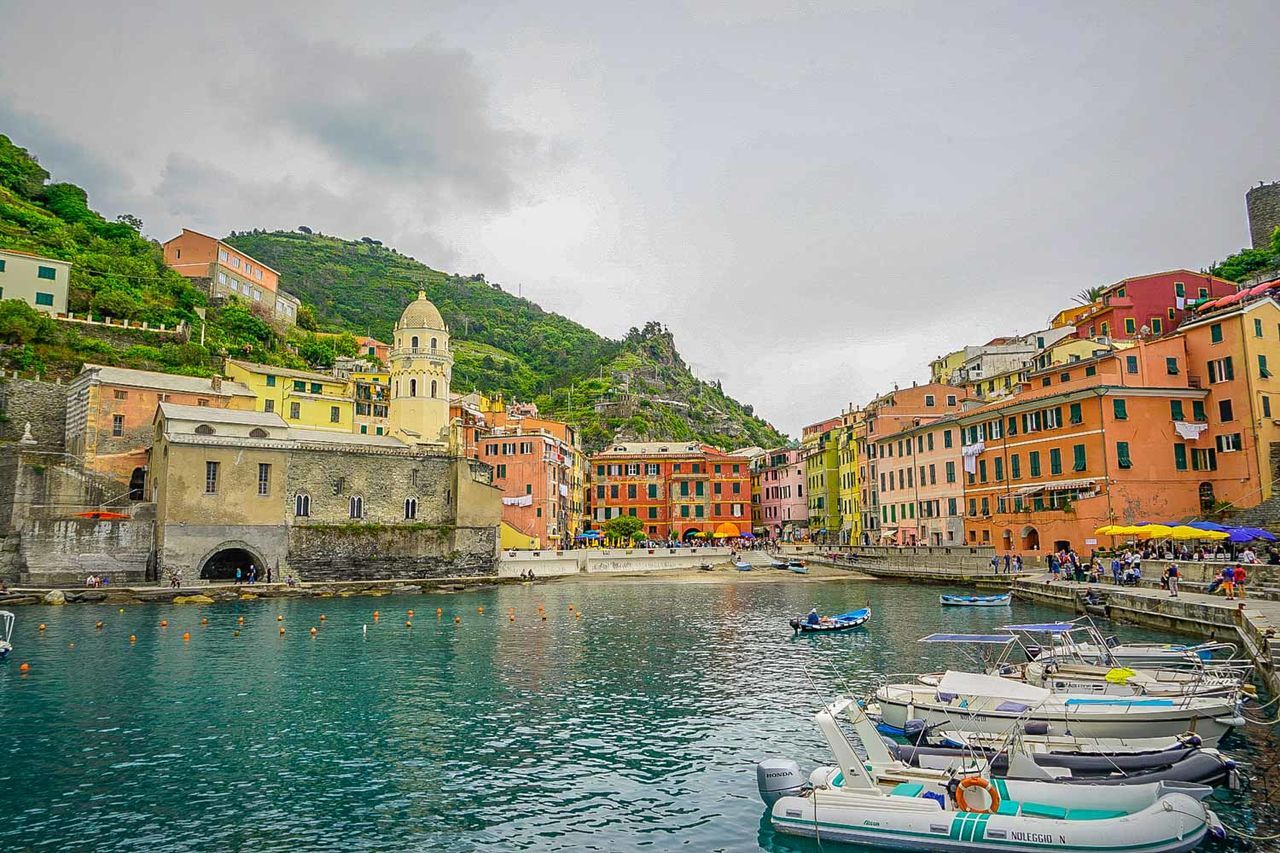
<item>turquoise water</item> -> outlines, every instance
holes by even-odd
[[[830,759],[810,719],[815,708],[845,685],[866,692],[883,673],[942,668],[950,660],[946,649],[914,642],[930,631],[984,631],[1007,621],[1057,618],[1041,607],[941,609],[936,587],[859,583],[692,584],[605,582],[505,587],[458,595],[241,602],[204,607],[21,607],[12,658],[0,666],[0,849],[209,850],[817,850],[769,831],[755,789],[754,764],[767,756],[795,757],[807,769]],[[794,640],[784,619],[816,605],[828,613],[853,609],[868,600],[875,611],[869,631]],[[1265,771],[1257,771],[1254,794],[1234,796],[1228,813],[1276,830]],[[1275,745],[1257,730],[1236,750],[1274,766]],[[412,630],[403,625],[408,608],[416,610]],[[1119,629],[1129,638],[1161,636]]]

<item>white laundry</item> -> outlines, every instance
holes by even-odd
[[[977,467],[977,456],[981,454],[985,449],[985,443],[981,441],[976,443],[962,447],[963,468],[966,473],[971,474],[976,473]]]
[[[504,505],[525,507],[533,505],[533,497],[529,494],[513,497],[504,497],[502,501]]]
[[[1175,432],[1182,438],[1194,441],[1199,439],[1202,433],[1208,428],[1208,424],[1204,423],[1195,423],[1180,421],[1174,422]]]

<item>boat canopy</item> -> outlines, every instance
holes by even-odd
[[[948,670],[938,682],[937,691],[941,694],[952,694],[964,696],[983,696],[1038,704],[1043,702],[1052,694],[1049,690],[999,677],[986,675]]]
[[[1002,626],[1002,630],[1011,631],[1049,633],[1066,633],[1074,630],[1078,630],[1081,626],[1073,623],[1065,622],[1060,622],[1056,623],[1017,624]]]
[[[936,643],[985,644],[1007,645],[1017,639],[1011,634],[958,634],[936,633],[920,639],[919,642]]]

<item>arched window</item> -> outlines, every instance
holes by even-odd
[[[256,427],[250,431],[249,436],[255,438],[268,438],[269,436],[268,432],[260,427]]]
[[[203,435],[211,435],[215,434],[214,428],[206,424],[201,424],[196,427],[194,431],[196,434]]]
[[[416,379],[409,379],[409,396],[416,396],[416,387],[417,389]]]
[[[416,519],[417,503],[416,498],[409,497],[404,501],[404,516],[406,520]]]
[[[432,379],[430,388],[432,398],[436,397],[438,389],[437,381]]]
[[[419,340],[418,336],[412,336],[411,341],[411,347],[413,350],[417,350],[419,346]]]
[[[298,493],[295,497],[295,516],[300,517],[309,517],[310,513],[310,507],[311,501],[309,495],[302,493]]]
[[[355,519],[363,518],[363,501],[361,496],[353,496],[349,498],[349,512],[350,518]]]
[[[430,347],[432,351],[437,350],[438,344],[437,338],[432,337],[430,343]]]
[[[399,382],[397,379],[395,382],[395,389],[394,394],[398,397],[400,392],[399,389]]]

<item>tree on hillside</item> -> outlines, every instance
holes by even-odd
[[[604,526],[605,533],[610,539],[625,540],[636,540],[643,529],[643,522],[635,516],[623,515],[606,522]]]

